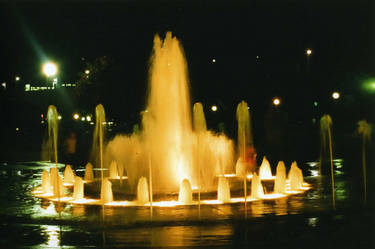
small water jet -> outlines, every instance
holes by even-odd
[[[42,189],[43,193],[47,194],[51,194],[51,184],[50,175],[48,171],[46,170],[44,170],[42,174]]]
[[[298,166],[296,162],[294,161],[292,164],[288,174],[288,178],[290,183],[290,189],[293,191],[297,191],[301,189],[303,185],[303,178],[302,171]]]
[[[272,179],[272,173],[269,161],[267,160],[265,156],[264,155],[259,171],[259,175],[261,179]]]
[[[149,202],[149,193],[147,180],[145,177],[141,177],[139,180],[137,187],[137,200],[140,204],[144,204],[148,202]]]
[[[371,141],[371,137],[372,125],[368,123],[364,120],[362,120],[357,123],[359,125],[358,126],[357,130],[360,135],[362,135],[362,166],[363,174],[364,194],[364,202],[366,205],[367,199],[367,183],[366,164],[366,144],[367,140],[369,142]]]
[[[85,169],[84,179],[86,182],[91,181],[95,180],[94,179],[93,167],[91,163],[87,163]]]
[[[109,175],[111,176],[108,176],[112,179],[115,179],[119,177],[118,170],[117,162],[116,161],[112,161],[109,168]]]
[[[226,203],[230,202],[231,198],[230,192],[230,188],[229,183],[227,178],[223,177],[219,177],[218,185],[217,196],[218,200],[224,203]]]
[[[101,190],[100,199],[103,204],[105,203],[112,202],[113,200],[112,184],[108,178],[104,178],[101,185]]]
[[[192,188],[190,183],[188,179],[185,179],[181,182],[179,195],[178,200],[178,201],[183,204],[191,204],[192,202]]]
[[[58,138],[58,113],[56,107],[52,105],[50,105],[49,107],[48,105],[47,116],[47,123],[48,127],[47,130],[48,130],[46,138],[43,143],[42,148],[42,160],[51,161],[57,164],[58,160],[57,148]]]
[[[73,197],[73,200],[78,201],[78,200],[82,200],[84,197],[84,184],[82,178],[78,176],[75,176],[74,181]]]
[[[274,193],[280,194],[284,194],[286,189],[286,169],[285,165],[283,161],[279,161],[276,168],[276,175],[274,189]]]
[[[52,167],[51,169],[50,167],[50,185],[52,186],[53,192],[53,196],[59,199],[65,195],[65,188],[63,184],[63,181],[58,172],[58,170],[56,167]]]
[[[75,176],[74,172],[71,167],[70,165],[66,165],[64,172],[64,183],[68,183],[70,184],[74,183]]]
[[[238,158],[236,166],[236,172],[240,173],[243,177],[243,185],[245,204],[245,215],[246,213],[247,191],[247,175],[249,171],[253,171],[255,165],[249,165],[247,161],[246,152],[246,148],[253,145],[253,140],[251,132],[250,117],[249,109],[247,104],[245,101],[241,101],[237,107],[236,114],[238,125],[237,147],[238,154]],[[242,168],[238,169],[237,170],[237,165]],[[242,163],[238,163],[239,160]]]
[[[332,140],[331,131],[332,121],[331,117],[327,114],[323,115],[320,121],[320,131],[321,135],[322,145],[326,147],[326,142],[328,139],[329,149],[331,174],[332,190],[332,204],[334,209],[335,207],[335,191],[334,176],[332,148]],[[321,159],[319,171],[321,172],[322,159]]]
[[[258,176],[256,172],[254,172],[253,175],[251,185],[251,198],[256,199],[260,199],[264,196],[263,185],[262,185],[260,177]]]

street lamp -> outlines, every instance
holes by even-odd
[[[274,97],[272,102],[274,106],[276,106],[280,105],[281,101],[280,98],[276,97],[275,98]]]
[[[216,105],[213,105],[211,108],[212,111],[215,112],[216,112],[218,108],[217,107]]]
[[[311,49],[307,49],[306,51],[306,55],[309,56],[312,54],[312,50]]]
[[[340,98],[340,93],[336,91],[332,93],[332,98],[336,100]]]
[[[54,63],[50,62],[48,62],[43,65],[43,73],[48,77],[54,76],[57,72],[57,67]]]
[[[15,81],[19,81],[20,79],[19,75],[18,77],[17,75],[15,78]]]

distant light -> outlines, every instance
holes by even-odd
[[[58,115],[58,120],[61,120],[62,118],[62,116],[60,115]]]
[[[15,78],[16,81],[19,81],[20,79],[19,75],[18,77],[17,75]]]
[[[85,121],[85,117],[83,117],[82,116],[81,121]]]
[[[44,116],[42,113],[41,116],[42,120]]]
[[[275,97],[273,100],[273,105],[277,106],[280,105],[281,101],[278,97]]]
[[[19,131],[19,128],[17,126],[16,131]]]
[[[74,115],[73,113],[73,118],[76,120],[78,120],[80,116],[78,115],[80,114],[75,113]]]
[[[362,89],[366,91],[368,93],[375,93],[375,79],[373,78],[366,80],[362,85]]]
[[[85,70],[85,74],[90,74],[90,70]]]
[[[260,55],[259,57],[257,54],[256,59],[260,59]]]
[[[31,85],[29,84],[25,84],[25,91],[30,91]]]
[[[57,67],[54,63],[50,62],[48,62],[43,65],[43,70],[44,74],[48,77],[55,75],[57,72]]]
[[[1,84],[4,89],[6,89],[6,82],[4,82]]]
[[[56,78],[54,78],[53,81],[53,83],[57,83],[58,79]]]
[[[249,105],[247,109],[250,110],[250,109]]]
[[[212,111],[216,112],[218,108],[217,107],[216,105],[213,105],[211,108]]]
[[[316,101],[314,101],[313,105],[314,103],[314,107],[317,107],[318,106],[318,102]]]
[[[311,49],[307,49],[306,51],[306,55],[309,56],[312,54],[312,50]]]
[[[215,63],[216,61],[216,59],[212,59],[212,62]]]
[[[87,115],[86,118],[86,119],[89,123],[91,120],[91,116]]]
[[[339,99],[340,97],[340,96],[339,92],[333,92],[332,94],[332,98],[335,99]]]

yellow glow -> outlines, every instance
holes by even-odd
[[[19,81],[20,79],[19,75],[18,77],[17,75],[15,78],[16,81]]]
[[[333,92],[332,94],[332,98],[335,99],[339,99],[340,97],[340,93],[338,92]]]
[[[306,52],[306,53],[308,56],[312,54],[312,50],[311,49],[307,49]]]
[[[73,118],[76,120],[78,120],[80,116],[78,115],[80,114],[75,113],[74,115],[73,113]]]
[[[82,116],[81,121],[85,121],[85,117],[83,117]]]
[[[85,70],[85,74],[90,74],[90,70]]]
[[[247,179],[252,179],[253,177],[252,173],[251,175],[250,173],[248,176],[247,174]]]
[[[211,108],[212,111],[216,112],[218,108],[217,107],[216,105],[213,105]]]
[[[58,115],[58,119],[61,120],[62,118],[62,116],[60,115]]]
[[[61,246],[60,245],[60,232],[59,234],[60,229],[59,226],[53,225],[42,225],[41,228],[44,229],[45,232],[48,237],[47,238],[46,245],[44,246],[53,248]]]
[[[43,64],[43,73],[48,77],[55,75],[57,72],[57,67],[54,63],[50,62]]]
[[[86,118],[86,119],[89,123],[91,120],[91,116],[87,115]]]
[[[216,61],[216,59],[212,59],[212,62],[215,63]]]
[[[280,105],[281,101],[278,97],[275,97],[273,100],[273,104],[276,106]]]

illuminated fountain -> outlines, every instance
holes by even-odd
[[[197,103],[191,108],[188,80],[187,66],[183,50],[178,40],[168,32],[164,40],[155,35],[149,78],[149,88],[146,109],[141,113],[142,117],[141,129],[127,135],[117,135],[110,141],[105,142],[105,113],[102,105],[96,106],[96,119],[91,160],[86,166],[84,179],[75,176],[70,166],[65,167],[64,182],[74,184],[72,196],[65,196],[64,186],[56,168],[51,169],[51,173],[43,173],[43,189],[48,190],[47,180],[49,177],[54,197],[65,197],[57,200],[64,202],[111,206],[150,206],[151,214],[153,206],[198,205],[202,204],[239,203],[266,198],[270,199],[282,197],[286,194],[285,165],[278,166],[275,190],[276,195],[264,193],[263,180],[274,181],[269,163],[265,157],[257,175],[255,153],[251,131],[250,114],[247,103],[243,101],[237,106],[238,135],[237,154],[236,158],[233,142],[222,133],[217,134],[207,129],[202,103]],[[289,174],[290,185],[301,190],[303,186],[303,177],[298,169],[294,167]],[[100,185],[100,199],[91,199],[85,198],[83,189],[90,191],[90,187]],[[119,191],[128,196],[125,200],[114,200],[114,195]],[[231,185],[238,187],[243,183],[243,197],[237,188],[231,193]],[[100,177],[93,174],[93,164],[97,170],[100,166]],[[38,187],[35,191],[36,196],[48,198],[40,194]],[[247,182],[251,180],[251,191],[249,196]],[[201,200],[201,194],[206,197]]]
[[[271,168],[269,161],[264,157],[260,167],[259,170],[259,175],[261,179],[273,179]]]
[[[284,194],[286,189],[286,170],[285,165],[283,161],[279,161],[277,166],[276,169],[276,175],[274,187],[274,193],[280,194]]]
[[[73,184],[75,179],[75,175],[70,165],[66,165],[64,172],[64,183],[71,184]]]
[[[85,172],[84,179],[86,182],[91,181],[93,181],[94,180],[93,167],[91,163],[87,163],[87,164],[85,168]]]

